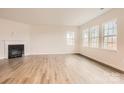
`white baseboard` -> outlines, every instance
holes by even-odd
[[[36,55],[47,55],[52,54],[50,55],[55,54],[80,54],[77,52],[65,52],[61,53],[35,53],[29,54],[25,54],[25,56]],[[0,57],[0,59],[9,59],[5,57],[4,57]]]
[[[5,59],[5,57],[0,57],[0,59]]]
[[[60,53],[33,53],[29,55],[41,55],[54,54],[74,54],[78,52],[62,52]]]

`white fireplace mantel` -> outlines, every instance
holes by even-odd
[[[24,55],[27,56],[25,55],[30,55],[30,41],[26,40],[0,40],[0,59],[8,58],[8,45],[12,44],[10,45],[15,44],[24,44]]]

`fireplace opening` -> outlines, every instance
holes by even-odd
[[[13,58],[22,57],[24,54],[24,44],[20,44],[16,45],[8,45],[8,57],[9,59]]]

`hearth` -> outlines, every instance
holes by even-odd
[[[8,45],[8,57],[9,59],[13,58],[22,57],[24,54],[24,44],[17,44],[19,45],[15,44],[17,45]]]

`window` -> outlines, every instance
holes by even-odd
[[[99,46],[99,26],[95,26],[91,28],[90,31],[90,47],[98,48]]]
[[[111,49],[116,50],[117,48],[117,26],[116,21],[113,21],[103,24],[103,48],[107,49]]]
[[[89,30],[87,29],[86,28],[83,32],[83,45],[84,47],[88,47],[89,45]]]
[[[116,50],[117,48],[117,23],[116,23],[117,21],[115,20],[113,21],[111,21],[106,23],[102,25],[102,29],[101,30],[101,26],[97,25],[92,27],[88,30],[89,29],[85,29],[83,32],[83,39],[82,37],[83,41],[83,46],[85,47],[89,47],[98,48],[107,49]]]
[[[75,40],[74,36],[74,32],[67,32],[66,35],[67,45],[72,45],[70,46],[74,45]]]

